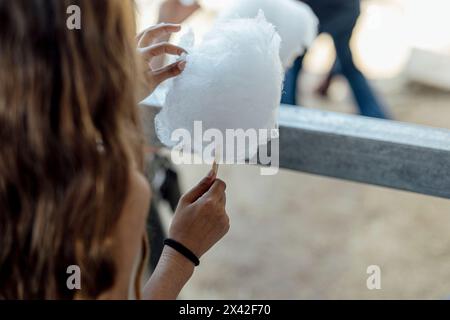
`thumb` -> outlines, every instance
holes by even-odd
[[[205,177],[195,186],[182,197],[182,201],[186,203],[193,203],[209,190],[213,184],[216,178],[216,174],[215,174],[214,170],[211,170],[206,177]]]

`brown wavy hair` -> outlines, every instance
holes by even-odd
[[[134,39],[135,35],[134,3],[130,0],[0,0],[0,299],[72,299],[78,296],[66,287],[68,265],[78,265],[81,269],[83,298],[95,298],[113,286],[116,273],[112,240],[114,229],[122,211],[127,193],[131,167],[142,166],[142,142],[137,116],[136,100],[137,64]],[[78,5],[81,10],[81,30],[69,30],[66,25],[67,9],[71,5]]]

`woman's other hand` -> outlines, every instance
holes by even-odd
[[[153,59],[160,57],[166,54],[175,55],[179,56],[187,52],[182,48],[167,42],[160,42],[160,39],[175,32],[180,31],[181,26],[177,24],[159,24],[146,29],[137,36],[137,49],[143,60],[142,64],[142,72],[144,76],[144,82],[141,89],[140,96],[142,99],[151,94],[156,88],[159,85],[166,80],[178,76],[184,70],[186,63],[184,60],[176,62],[160,68],[152,69],[152,63]]]
[[[226,196],[225,192],[226,186],[224,182],[216,178],[213,172],[209,172],[211,173],[182,197],[175,214],[169,233],[170,238],[179,242],[188,248],[200,258],[205,253],[221,239],[222,239],[229,229],[229,218],[225,210],[226,200]]]

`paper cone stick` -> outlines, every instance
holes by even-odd
[[[216,145],[215,152],[215,158],[212,167],[213,173],[214,171],[215,176],[217,176],[219,168],[220,158],[221,157],[220,154],[221,154],[220,150]]]

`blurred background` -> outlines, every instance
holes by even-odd
[[[277,176],[264,177],[259,175],[259,168],[250,166],[220,166],[220,177],[228,183],[228,211],[231,218],[231,231],[206,257],[180,298],[187,299],[405,299],[426,298],[440,299],[450,296],[450,202],[446,200],[282,170]],[[389,107],[390,115],[396,120],[450,129],[450,10],[450,0],[367,0],[362,2],[362,12],[352,38],[351,45],[356,64]],[[319,96],[315,90],[333,66],[335,54],[331,38],[326,35],[320,35],[306,56],[299,91],[302,106],[354,114],[356,110],[346,79],[338,75],[332,81],[327,96]],[[216,0],[189,18],[183,25],[191,27],[200,38],[214,22],[221,1]],[[139,30],[156,23],[160,0],[138,0]],[[206,166],[176,166],[184,191],[193,185],[210,169]],[[369,265],[378,265],[381,269],[381,290],[368,290],[366,286],[366,270]],[[170,209],[162,203],[160,208],[165,226],[170,219]]]

